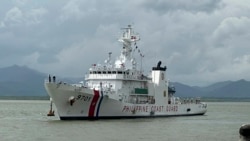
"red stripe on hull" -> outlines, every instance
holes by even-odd
[[[94,90],[94,95],[90,105],[89,110],[88,116],[90,117],[94,117],[95,109],[95,108],[97,104],[97,102],[99,98],[99,91]]]

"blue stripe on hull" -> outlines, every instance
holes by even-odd
[[[99,111],[103,98],[103,91],[101,91],[101,96],[100,100],[98,104],[96,115],[96,117],[97,119],[99,115]]]
[[[206,113],[199,113],[195,114],[191,114],[175,115],[162,115],[146,116],[107,116],[91,117],[93,118],[87,117],[60,117],[61,120],[91,120],[106,119],[127,119],[142,118],[153,118],[166,117],[170,117],[185,116],[190,116],[203,115]]]

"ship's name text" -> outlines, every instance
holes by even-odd
[[[178,106],[176,105],[159,106],[143,106],[139,105],[141,106],[124,106],[122,112],[152,112],[150,111],[159,112],[177,112],[178,110]]]

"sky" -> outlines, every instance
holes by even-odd
[[[83,77],[93,63],[103,63],[108,56],[108,52],[112,52],[112,58],[114,59],[119,56],[122,45],[117,40],[121,32],[121,28],[131,24],[136,32],[140,34],[141,41],[136,44],[144,56],[142,65],[146,74],[161,60],[163,64],[167,66],[167,76],[170,81],[179,82],[192,86],[205,86],[217,82],[231,80],[233,81],[241,79],[250,80],[250,0],[134,0],[107,0],[103,1],[99,0],[10,0],[1,0],[0,5],[0,68],[6,67],[14,65],[26,66],[44,73],[57,75],[64,77]]]

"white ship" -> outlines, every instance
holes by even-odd
[[[130,25],[123,29],[123,33],[119,40],[123,45],[120,56],[112,63],[110,52],[108,58],[103,65],[98,64],[96,65],[92,65],[85,77],[85,83],[75,84],[69,84],[55,80],[55,77],[45,80],[45,87],[50,97],[52,98],[57,110],[57,112],[61,120],[88,119],[126,118],[162,117],[175,116],[181,116],[202,115],[206,113],[207,104],[201,102],[199,98],[193,99],[181,99],[174,96],[175,91],[174,87],[170,87],[167,79],[166,78],[166,67],[161,67],[161,61],[154,67],[152,67],[151,76],[144,75],[142,69],[137,69],[137,63],[134,55],[137,50],[136,42],[140,40],[139,34],[134,33],[133,29]]]

